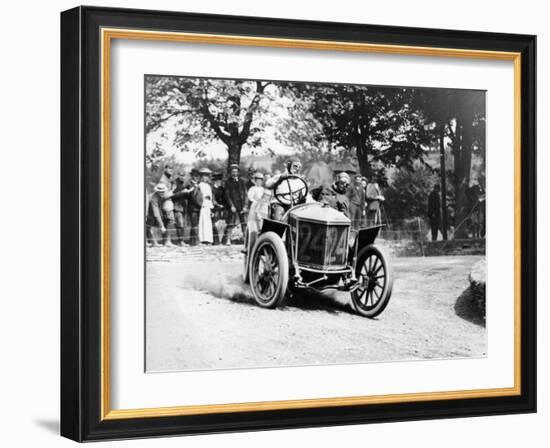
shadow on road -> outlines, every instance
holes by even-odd
[[[456,315],[474,324],[484,327],[486,326],[486,323],[482,313],[475,305],[474,299],[470,287],[469,287],[462,292],[462,293],[456,300],[454,308]]]
[[[292,293],[286,303],[286,306],[295,307],[303,310],[312,311],[316,310],[325,311],[331,314],[336,314],[343,312],[353,314],[352,308],[347,304],[342,303],[338,301],[329,293],[323,294],[312,290],[308,291],[304,290]]]

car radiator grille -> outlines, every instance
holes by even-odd
[[[346,263],[347,245],[349,225],[330,225],[299,220],[298,225],[297,260],[301,265],[319,269],[342,268]]]

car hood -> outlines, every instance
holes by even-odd
[[[307,203],[295,207],[290,211],[289,215],[294,218],[300,220],[305,220],[324,224],[349,225],[351,222],[344,214],[326,205],[318,203]]]

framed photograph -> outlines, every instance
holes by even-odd
[[[81,441],[536,412],[536,117],[535,36],[88,7],[79,7],[61,13],[61,285],[61,435]]]

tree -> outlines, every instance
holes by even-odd
[[[414,165],[414,170],[409,170],[405,169],[395,170],[391,177],[389,186],[384,191],[385,201],[384,206],[386,213],[394,220],[399,220],[420,217],[424,219],[427,214],[427,207],[428,197],[434,186],[437,182],[437,174],[428,166],[416,161]]]
[[[247,144],[253,147],[260,145],[262,127],[260,121],[267,118],[267,106],[272,96],[268,88],[272,83],[260,81],[230,80],[215,80],[198,78],[159,76],[146,76],[146,132],[156,131],[169,123],[177,127],[173,143],[179,149],[188,150],[192,144],[204,144],[217,139],[226,145],[228,156],[227,164],[239,164],[243,145]]]
[[[477,91],[457,91],[453,91],[452,102],[452,111],[454,118],[447,126],[451,140],[452,153],[454,157],[455,223],[455,237],[467,237],[467,231],[464,223],[468,218],[471,211],[467,193],[470,186],[470,181],[473,151],[479,151],[484,161],[485,145],[485,92]]]
[[[445,89],[418,89],[414,99],[416,107],[423,111],[427,125],[432,129],[433,138],[439,149],[439,168],[441,188],[441,202],[442,234],[443,240],[447,240],[448,218],[448,208],[447,199],[448,193],[447,182],[446,157],[445,152],[446,146],[445,142],[448,135],[447,126],[450,122],[452,118],[451,99],[452,91]]]
[[[454,197],[455,237],[466,237],[466,226],[461,225],[467,218],[470,211],[467,194],[470,183],[470,178],[472,166],[472,153],[478,150],[483,162],[482,170],[484,171],[485,149],[485,93],[481,91],[467,90],[435,89],[420,89],[415,98],[416,106],[423,111],[427,123],[431,125],[434,137],[438,143],[440,151],[440,167],[442,194],[443,235],[446,239],[447,206],[446,205],[447,189],[445,159],[446,142],[448,142],[454,161],[454,172],[452,176]]]
[[[424,125],[425,121],[421,109],[415,108],[414,97],[417,89],[405,88],[391,88],[349,85],[327,85],[289,84],[285,88],[294,92],[297,106],[291,110],[290,120],[296,122],[300,116],[304,116],[303,107],[307,107],[313,121],[319,125],[308,125],[308,131],[317,131],[311,135],[304,134],[303,138],[314,142],[324,140],[328,141],[330,147],[344,149],[357,160],[360,172],[369,178],[376,177],[381,184],[386,182],[386,167],[412,169],[414,160],[422,160],[425,146],[431,141],[431,135]]]

